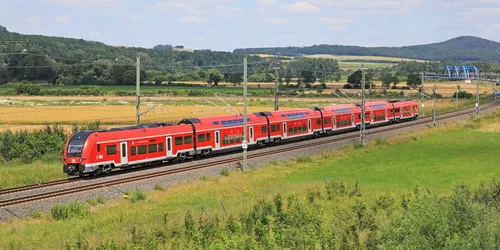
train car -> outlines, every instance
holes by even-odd
[[[324,125],[326,134],[327,133],[335,131],[340,131],[354,129],[357,125],[361,123],[360,117],[361,109],[357,106],[353,104],[339,104],[341,105],[325,106],[319,107],[322,111],[325,118],[331,118],[332,122]]]
[[[302,108],[300,109],[296,109],[279,111],[265,112],[262,114],[267,117],[271,128],[270,131],[270,142],[278,142],[282,140],[321,134],[323,128],[321,120],[322,116],[321,112],[313,108]]]
[[[418,118],[418,104],[413,100],[400,100],[396,101],[389,101],[392,105],[392,109],[390,113],[393,122],[396,122],[408,120],[413,120]]]
[[[135,127],[129,127],[98,131],[87,130],[76,133],[69,139],[66,145],[63,158],[63,172],[69,175],[74,175],[97,174],[109,172],[115,168],[119,168],[130,167],[147,163],[158,162],[175,159],[180,155],[185,155],[194,154],[193,147],[193,131],[190,125],[179,125],[171,126],[159,123],[139,126]]]
[[[235,148],[241,148],[244,136],[244,121],[242,115],[231,115],[229,116],[223,116],[199,118],[192,118],[184,119],[180,124],[191,124],[193,128],[194,132],[197,136],[197,140],[196,142],[198,154],[205,156],[217,151],[229,150]],[[247,114],[247,139],[248,145],[260,144],[268,140],[269,136],[267,132],[268,128],[268,123],[265,117],[261,115],[251,114]]]

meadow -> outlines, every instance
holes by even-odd
[[[30,219],[14,219],[0,224],[0,246],[7,248],[56,248],[62,246],[77,247],[118,247],[162,248],[223,247],[242,248],[250,245],[259,248],[275,248],[273,244],[284,245],[290,248],[327,244],[336,248],[373,249],[374,244],[384,249],[404,248],[417,244],[426,244],[431,248],[445,244],[452,248],[460,248],[467,245],[481,248],[490,248],[496,244],[494,234],[500,230],[499,219],[500,203],[489,195],[499,184],[491,179],[500,177],[494,156],[500,154],[500,111],[492,115],[413,132],[389,139],[372,140],[367,148],[360,148],[355,145],[313,156],[301,156],[285,162],[273,161],[260,168],[212,177],[175,185],[165,190],[154,183],[156,191],[146,192],[130,190],[123,199],[106,201],[103,205],[93,201],[76,206],[89,212],[76,213],[72,218],[60,219],[53,213],[34,213]],[[287,241],[280,241],[280,218],[295,224],[286,229]],[[395,231],[408,236],[404,242],[390,240]],[[228,231],[226,236],[215,237],[226,230],[233,230],[234,235]],[[279,217],[279,211],[286,212],[285,217]],[[457,219],[463,223],[453,225]],[[433,228],[439,231],[429,231],[425,229]],[[433,242],[427,237],[435,237]]]

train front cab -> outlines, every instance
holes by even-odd
[[[86,166],[86,164],[90,159],[90,151],[89,147],[93,144],[87,143],[87,139],[95,132],[92,130],[87,130],[75,133],[67,142],[64,149],[63,160],[63,172],[69,175],[79,175],[92,172],[94,170]]]

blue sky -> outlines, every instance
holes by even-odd
[[[308,1],[296,0],[187,0],[183,1],[121,0],[0,0],[0,25],[6,26],[9,30],[20,33],[70,37],[99,41],[112,45],[136,46],[150,48],[157,44],[184,45],[188,48],[232,51],[234,48],[276,46],[307,46],[317,44],[332,44],[374,46],[401,46],[443,41],[461,35],[473,35],[500,42],[500,0],[312,0]]]

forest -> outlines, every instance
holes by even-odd
[[[368,47],[335,45],[326,45],[326,44],[303,47],[279,47],[257,48],[235,49],[233,53],[240,54],[246,53],[249,54],[268,54],[284,56],[294,56],[318,54],[350,55],[359,56],[384,56],[425,60],[440,61],[483,61],[500,63],[500,43],[477,37],[467,36],[461,36],[442,42],[429,44],[399,47]]]

